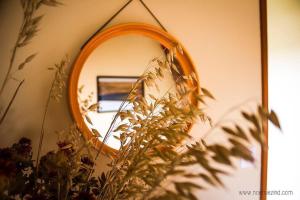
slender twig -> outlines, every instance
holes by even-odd
[[[125,156],[126,151],[122,152],[124,154],[119,156],[118,155],[116,162],[117,163],[119,162],[119,158],[123,158],[124,161],[125,159],[126,161],[127,157],[131,154],[127,152],[127,153]],[[127,181],[124,181],[124,178],[122,183],[120,183],[120,188],[118,192],[118,189],[115,193],[115,196],[112,198],[117,199],[118,195],[118,193],[122,188],[124,184]],[[153,109],[149,115],[145,120],[146,120],[146,124],[145,122],[146,125],[148,121],[149,123],[149,120],[152,116],[155,109],[157,108],[158,104],[153,108]],[[109,177],[108,178],[109,180],[112,176],[116,176],[118,175],[118,171],[119,171],[121,170],[117,170],[115,165],[114,165],[112,170],[110,171],[116,171],[116,174],[113,174]],[[137,152],[136,155],[132,156],[135,158],[138,157],[139,154],[141,154],[141,152]],[[133,141],[132,139],[128,145],[126,146],[130,147]],[[107,192],[107,190],[104,190],[103,198],[104,196],[105,198],[105,196]],[[101,198],[102,190],[101,193],[99,195]],[[144,126],[143,128],[145,128]]]
[[[154,112],[160,104],[160,103],[166,96],[166,95],[170,93],[171,89],[175,88],[174,87],[174,85],[169,87],[158,101],[153,109],[149,115],[145,120],[146,120],[145,124],[147,124],[151,118],[153,116]],[[143,157],[139,155],[145,153],[149,146],[151,146],[151,145],[153,141],[151,140],[146,146],[142,152],[137,152],[133,159]],[[119,189],[115,193],[115,197],[114,195],[113,199],[117,199],[119,193],[122,189],[126,181],[122,180],[124,181],[119,185],[121,185]],[[123,152],[124,154],[119,156],[118,157],[116,162],[120,161],[119,160],[119,158],[123,157],[123,159],[125,161],[130,154],[130,153],[127,152],[127,154],[125,155],[126,152]],[[175,80],[175,85],[182,77],[182,75]],[[128,145],[129,146],[133,143],[132,139]],[[116,176],[118,175],[118,171],[117,170],[115,175],[114,173],[114,176]],[[114,167],[112,170],[112,171],[116,170],[114,165]],[[103,196],[104,198],[106,194],[106,193],[104,193]],[[102,192],[98,195],[100,196],[102,193]],[[113,175],[110,175],[112,176],[108,178],[111,178]],[[108,190],[104,191],[104,192],[108,192],[106,191]],[[142,127],[145,128],[145,127],[146,126]],[[143,139],[145,137],[144,135]],[[125,176],[126,178],[126,175]]]
[[[36,161],[36,171],[38,174],[39,168],[39,163],[40,155],[42,147],[44,135],[45,134],[44,127],[47,114],[51,98],[52,91],[54,86],[55,78],[54,79],[52,82],[51,87],[49,91],[48,97],[46,102],[45,109],[42,121],[41,132],[40,136],[38,149]]]
[[[98,157],[101,152],[104,145],[106,141],[106,138],[110,137],[110,134],[114,127],[116,120],[118,117],[120,112],[123,108],[124,104],[125,105],[124,110],[128,104],[126,105],[125,106],[126,101],[134,90],[135,90],[138,84],[139,80],[134,84],[134,85],[132,89],[130,91],[127,96],[121,104],[118,110],[116,115],[114,117],[107,132],[106,133],[102,143],[99,149],[95,158],[95,162],[96,161]],[[148,71],[152,66],[150,65],[152,61],[151,60],[148,64],[146,69],[141,77],[143,77]],[[100,194],[99,193],[98,198],[102,196],[101,195],[103,191],[106,192],[105,190],[102,190]],[[90,173],[88,177],[88,178],[90,177],[92,173]],[[167,92],[163,95],[164,96],[165,96]],[[159,59],[162,55],[158,58]],[[102,195],[105,196],[105,195],[106,194]],[[169,87],[169,89],[168,92],[170,89]],[[113,168],[112,171],[114,170]],[[120,157],[119,155],[118,157]]]
[[[119,107],[118,110],[111,123],[108,130],[105,135],[103,139],[102,143],[99,148],[99,150],[98,150],[94,160],[96,161],[101,153],[105,143],[110,136],[110,135],[115,123],[119,116],[119,114],[127,100],[131,94],[136,88],[138,84],[139,80],[138,80],[131,90],[129,92],[124,100]],[[147,73],[151,66],[152,61],[150,61],[146,69],[141,77],[142,77]],[[158,58],[159,59],[161,56]]]
[[[23,17],[22,24],[19,30],[18,37],[14,45],[12,52],[8,69],[6,73],[5,78],[2,84],[0,91],[0,97],[2,96],[4,89],[10,77],[11,70],[12,70],[15,59],[15,57],[17,52],[18,46],[21,40],[22,36],[22,30],[24,29],[26,20],[25,12]]]
[[[0,91],[0,96],[1,98],[4,89],[9,79],[11,71],[12,70],[15,59],[15,58],[17,51],[19,43],[21,39],[22,35],[21,33],[24,28],[26,19],[24,15],[23,19],[22,24],[19,31],[18,37],[12,51],[12,54],[10,60],[9,66],[5,76],[5,78],[2,84]]]
[[[0,92],[0,97],[1,97],[5,87],[9,79],[9,76],[11,72],[15,58],[15,57],[17,50],[17,45],[19,41],[17,41],[13,49],[11,59],[10,58],[10,63],[8,69],[6,73],[5,78],[1,87]]]
[[[14,101],[16,97],[18,92],[19,92],[20,87],[21,87],[25,80],[22,80],[19,84],[15,91],[13,96],[10,101],[7,107],[6,108],[6,109],[2,116],[0,120],[0,125],[2,124],[7,115],[7,112],[8,114],[10,108]]]
[[[137,87],[137,84],[135,84],[128,94],[127,96],[121,104],[118,110],[111,123],[109,128],[104,137],[101,145],[100,146],[94,159],[94,162],[92,168],[94,168],[96,164],[96,160],[97,160],[100,154],[101,153],[105,143],[106,143],[107,139],[109,138],[115,123],[119,116],[120,110],[121,112],[123,105],[124,107],[125,102],[128,98],[133,90]],[[93,169],[92,171],[91,169],[87,177],[87,181],[89,180],[93,173]]]

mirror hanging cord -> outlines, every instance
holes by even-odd
[[[112,16],[96,31],[93,35],[89,37],[89,38],[81,47],[82,50],[91,39],[105,28],[113,19],[129,5],[134,0],[130,0],[125,4]],[[149,13],[159,25],[163,30],[167,32],[166,28],[165,28],[159,20],[150,9],[145,3],[143,0],[139,0],[139,1],[143,6]]]

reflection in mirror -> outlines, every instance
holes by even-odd
[[[87,59],[83,66],[78,83],[78,102],[82,111],[92,105],[96,105],[95,111],[89,111],[84,115],[88,116],[85,120],[86,125],[91,129],[97,130],[102,137],[98,139],[102,140],[110,125],[115,114],[116,114],[121,103],[127,96],[131,89],[133,84],[145,71],[150,69],[153,64],[152,59],[157,57],[164,60],[165,53],[160,43],[144,36],[136,35],[122,35],[108,40],[96,48]],[[155,80],[159,88],[149,87],[142,82],[138,87],[138,92],[137,97],[143,96],[150,102],[149,93],[157,98],[161,97],[167,92],[175,93],[175,82],[171,72],[164,74],[164,80]],[[109,146],[117,150],[120,146],[120,142],[114,137],[110,137],[106,143]],[[128,105],[125,109],[130,110],[132,106]]]

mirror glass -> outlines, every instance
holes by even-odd
[[[163,46],[160,43],[142,35],[121,35],[108,40],[103,43],[94,50],[87,59],[84,64],[79,77],[78,86],[78,102],[81,108],[86,108],[98,102],[98,105],[95,111],[87,113],[88,119],[83,120],[90,129],[95,129],[101,134],[100,141],[102,140],[110,125],[114,116],[117,112],[122,100],[125,99],[133,84],[137,79],[140,76],[154,64],[151,60],[158,57],[164,59],[165,55]],[[150,102],[149,94],[159,98],[165,95],[166,91],[175,92],[175,82],[171,72],[165,74],[164,80],[156,80],[158,86],[158,90],[154,87],[149,88],[144,84],[139,85],[139,95],[143,95]],[[111,136],[106,144],[114,149],[118,149],[120,145],[118,140]],[[129,104],[125,109],[131,109]]]

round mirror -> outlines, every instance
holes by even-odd
[[[97,140],[92,141],[97,148],[100,145],[104,136],[108,130],[113,119],[122,103],[126,98],[130,91],[133,85],[143,73],[151,67],[153,58],[164,59],[168,50],[179,44],[171,35],[151,25],[139,24],[128,24],[118,25],[108,29],[93,37],[81,51],[75,63],[71,74],[69,86],[70,107],[74,118],[78,126],[84,134],[87,139],[91,139],[93,135],[99,134]],[[160,98],[166,94],[166,92],[175,93],[176,87],[176,73],[187,75],[195,72],[192,62],[184,49],[181,54],[176,55],[176,60],[178,63],[178,71],[175,73],[167,73],[162,80],[155,80],[159,88],[148,87],[145,83],[138,84],[137,97],[143,97],[147,100],[150,96]],[[109,151],[117,151],[121,143],[114,137],[110,137],[106,142],[104,150]],[[125,109],[132,110],[129,104]]]

